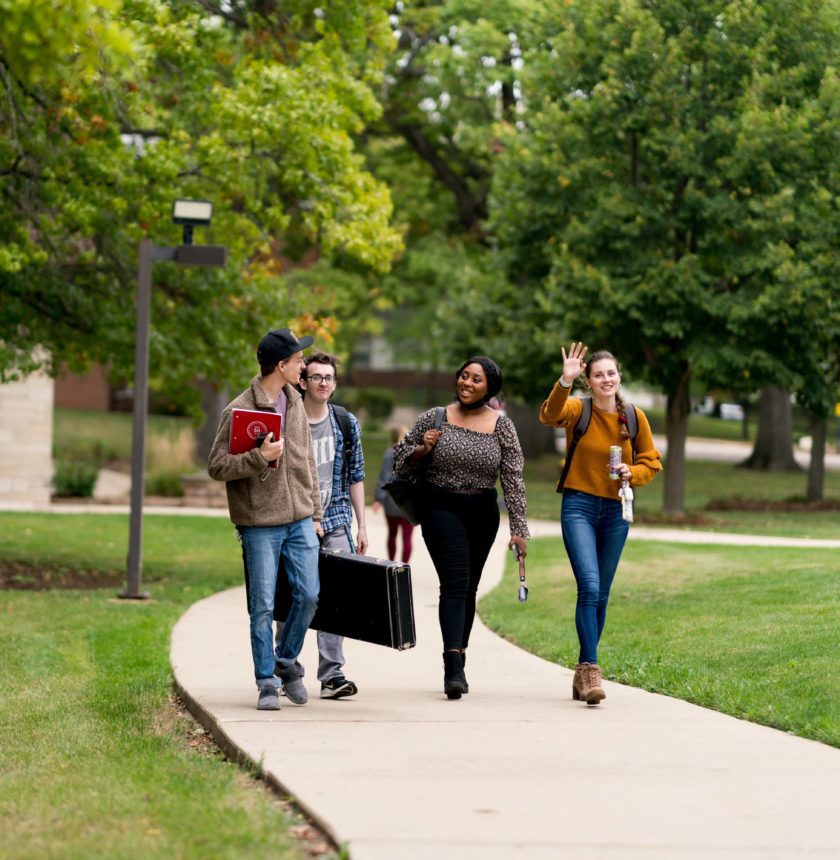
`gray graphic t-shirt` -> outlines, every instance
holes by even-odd
[[[335,438],[329,414],[323,420],[317,423],[310,423],[310,429],[319,482],[320,495],[322,511],[326,511],[331,501],[333,472],[335,455]]]

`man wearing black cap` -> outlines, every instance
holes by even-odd
[[[319,485],[306,412],[296,387],[304,366],[303,351],[314,342],[311,336],[299,338],[288,328],[270,331],[259,343],[257,357],[261,370],[244,392],[226,407],[208,460],[208,472],[213,479],[225,481],[230,517],[237,528],[247,571],[251,644],[258,695],[258,709],[278,710],[281,682],[288,700],[303,705],[308,698],[297,659],[316,608],[319,587],[317,526],[320,530],[321,511]],[[234,408],[278,412],[282,417],[280,440],[269,434],[261,446],[240,454],[229,453],[231,413]],[[292,605],[275,651],[272,623],[278,569],[281,557],[292,589]],[[279,679],[275,671],[275,664],[279,665]]]

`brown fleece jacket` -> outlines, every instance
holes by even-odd
[[[318,479],[308,421],[300,394],[287,383],[283,388],[288,400],[285,424],[282,429],[285,445],[277,468],[270,468],[258,448],[235,456],[229,453],[231,410],[235,408],[275,411],[260,384],[260,377],[256,376],[249,387],[225,408],[208,461],[208,473],[215,480],[225,481],[231,522],[241,526],[270,526],[287,524],[309,517],[318,522],[322,517]]]
[[[641,409],[635,407],[638,425],[636,461],[633,466],[631,441],[621,439],[618,414],[602,411],[593,403],[590,425],[577,446],[565,483],[565,488],[578,490],[600,497],[617,500],[620,481],[609,479],[609,447],[615,444],[622,447],[622,460],[630,466],[632,487],[648,484],[662,468],[660,452],[654,447],[649,423]],[[566,427],[566,451],[570,449],[574,428],[582,412],[582,400],[568,397],[571,389],[565,388],[558,382],[540,409],[540,420],[544,425]]]

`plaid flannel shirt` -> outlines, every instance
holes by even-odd
[[[348,480],[344,482],[344,440],[341,429],[331,404],[328,410],[335,439],[335,456],[333,472],[332,491],[330,503],[323,513],[322,526],[325,534],[329,534],[339,528],[352,526],[352,508],[350,498],[349,486],[364,480],[365,476],[360,427],[356,418],[351,412],[349,416],[352,430],[352,444]]]

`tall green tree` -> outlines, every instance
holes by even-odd
[[[396,219],[405,231],[406,252],[384,281],[396,307],[384,316],[385,334],[390,337],[398,361],[412,361],[431,368],[446,367],[472,345],[468,342],[477,334],[471,315],[485,306],[484,296],[499,273],[493,271],[493,253],[486,223],[494,157],[498,148],[496,124],[517,111],[516,69],[522,57],[515,27],[535,4],[532,0],[447,0],[440,2],[419,1],[401,6],[392,19],[399,45],[387,68],[380,94],[384,114],[365,131],[365,149],[372,171],[392,188]]]
[[[0,369],[5,377],[40,363],[53,370],[59,361],[78,368],[93,360],[110,363],[115,372],[128,377],[133,359],[133,303],[138,239],[148,235],[159,243],[178,243],[178,231],[169,221],[174,197],[205,197],[214,203],[214,221],[198,241],[225,243],[230,249],[230,264],[222,273],[156,265],[151,359],[158,385],[172,388],[199,376],[238,384],[252,362],[254,337],[267,326],[296,320],[325,337],[334,335],[341,314],[369,300],[365,279],[329,281],[336,259],[348,260],[362,272],[387,270],[402,246],[387,188],[367,171],[354,137],[381,112],[374,94],[394,42],[384,0],[346,0],[340,3],[162,0],[15,0],[0,17],[0,190],[5,201],[0,214]],[[316,261],[322,276],[303,283],[288,273]]]
[[[504,342],[516,342],[532,332],[531,371],[520,383],[537,398],[556,376],[562,340],[570,335],[614,350],[629,367],[666,392],[668,457],[663,509],[681,514],[684,502],[684,457],[690,386],[693,376],[718,385],[749,379],[756,388],[771,382],[793,388],[817,371],[823,346],[802,361],[803,345],[816,335],[812,317],[804,311],[815,283],[836,302],[838,288],[819,259],[832,254],[829,229],[814,237],[810,230],[817,212],[837,211],[829,176],[837,176],[839,147],[827,118],[837,114],[838,5],[832,0],[810,0],[794,6],[780,0],[697,0],[574,0],[561,6],[547,4],[524,25],[525,63],[521,78],[526,111],[518,128],[511,125],[499,133],[504,150],[494,171],[491,220],[512,287],[498,296],[500,306],[512,309]],[[768,344],[768,331],[786,336]],[[796,279],[805,268],[811,273],[806,283]],[[811,152],[825,160],[817,170]]]

